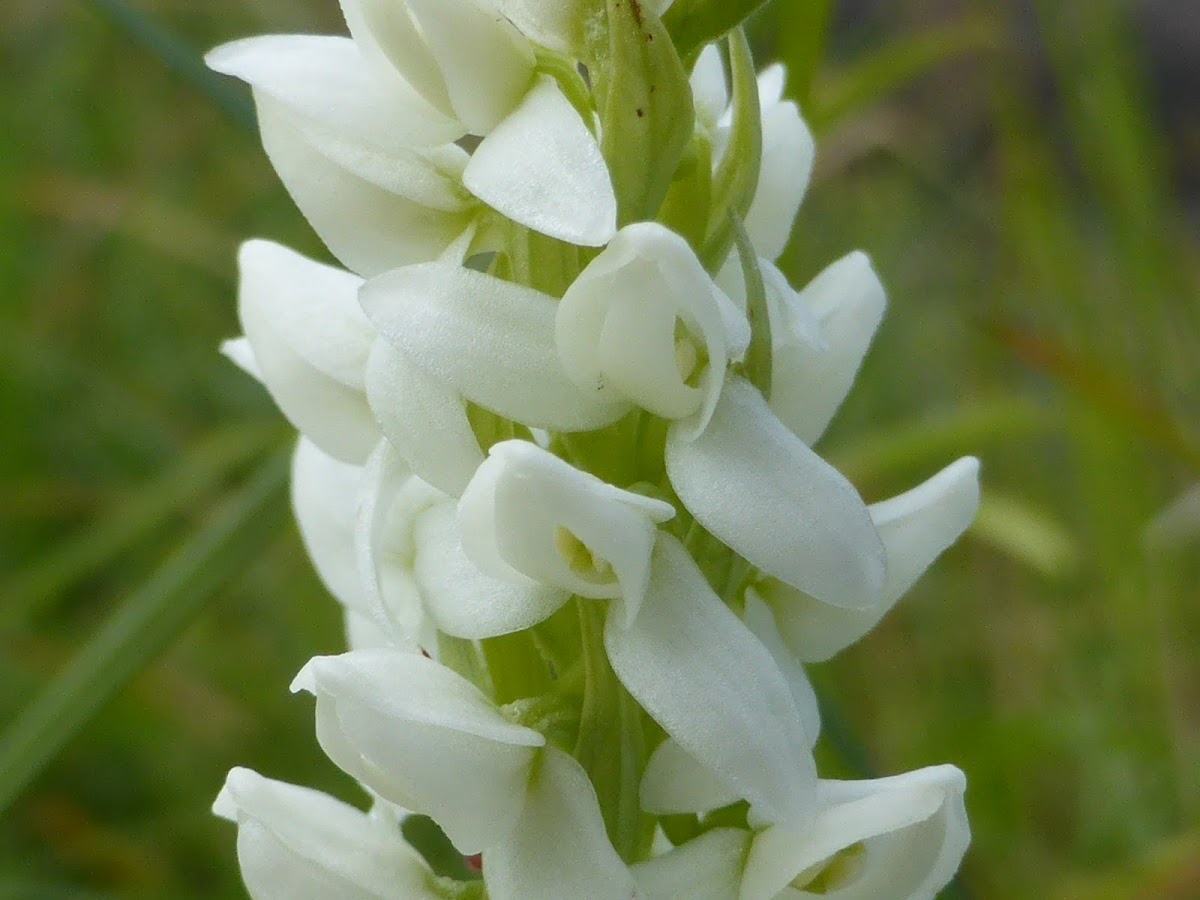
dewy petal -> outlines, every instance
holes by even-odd
[[[892,900],[931,900],[951,880],[969,844],[970,834],[963,799],[966,778],[953,766],[936,766],[888,778],[856,782],[822,781],[819,788],[819,812],[806,831],[772,826],[755,837],[748,856],[740,900],[773,900],[778,897],[797,898],[835,896],[840,900],[871,900],[885,896]],[[817,893],[803,890],[832,860],[833,868],[825,874],[825,883]],[[861,845],[859,858],[833,861],[836,854]]]
[[[604,638],[612,667],[630,693],[688,754],[712,771],[741,797],[749,800],[764,821],[802,823],[811,812],[816,775],[808,738],[788,685],[768,651],[716,595],[682,544],[664,531],[656,543],[650,586],[640,611],[630,625],[615,609],[607,617]]]
[[[509,722],[474,685],[444,666],[420,655],[390,650],[358,650],[336,657],[315,657],[298,674],[291,689],[308,691],[317,697],[317,735],[322,748],[336,764],[386,800],[433,817],[463,854],[476,853],[507,838],[524,807],[526,786],[537,749],[546,743],[542,734]]]
[[[260,94],[255,96],[263,145],[279,177],[304,216],[333,253],[352,270],[367,277],[397,266],[435,259],[463,232],[471,215],[470,211],[447,211],[412,200],[352,172],[313,145],[288,111],[271,99]]]
[[[668,476],[681,501],[705,528],[762,571],[833,605],[860,608],[876,604],[883,588],[886,568],[884,550],[862,499],[846,479],[783,426],[754,387],[739,377],[729,376],[708,428],[693,441],[675,425],[669,430],[665,454]]]
[[[612,424],[627,408],[590,395],[578,388],[565,374],[554,345],[555,299],[537,291],[459,266],[432,263],[398,269],[368,282],[359,294],[364,311],[384,336],[430,376],[449,385],[472,402],[527,425],[565,431],[590,430]]]
[[[750,843],[751,833],[738,829],[720,828],[709,831],[661,856],[634,865],[632,871],[640,892],[640,900],[737,900],[744,861]]]
[[[585,771],[571,756],[552,746],[547,746],[534,765],[523,810],[509,838],[484,851],[483,870],[489,896],[497,900],[562,900],[566,898],[603,898],[607,900],[625,900],[636,896],[633,877],[612,846],[607,834],[596,795]]]
[[[415,530],[416,554],[414,573],[425,609],[439,630],[453,636],[468,639],[483,639],[522,630],[546,620],[570,599],[570,592],[531,581],[520,583],[487,576],[470,560],[462,548],[454,503],[448,502],[431,507],[418,517]]]
[[[711,132],[716,129],[718,123],[729,104],[729,94],[724,64],[716,44],[709,44],[700,53],[690,78],[697,121]]]
[[[576,245],[602,247],[616,234],[617,202],[608,169],[595,138],[551,76],[542,75],[522,101],[479,145],[463,173],[462,182],[471,192],[510,219],[533,230]]]
[[[238,859],[247,888],[253,900],[327,900],[332,896],[348,900],[386,900],[397,897],[434,900],[433,875],[417,852],[405,843],[398,830],[318,791],[266,778],[247,768],[231,769],[225,784],[214,805],[214,812],[238,824]]]
[[[404,0],[422,32],[440,68],[451,103],[458,118],[472,134],[486,135],[515,108],[529,88],[535,65],[534,53],[527,40],[485,0]]]
[[[363,54],[382,72],[392,67],[430,104],[448,116],[453,113],[444,78],[431,50],[415,24],[404,0],[339,0],[351,35]]]
[[[376,341],[369,358],[366,371],[366,395],[372,411],[388,441],[419,477],[448,494],[457,497],[485,458],[468,420],[464,400],[444,384],[430,377],[384,340]]]
[[[467,555],[489,574],[503,579],[513,572],[585,597],[600,599],[624,598],[629,610],[637,611],[650,577],[650,561],[658,524],[675,516],[670,504],[616,488],[569,464],[529,441],[511,440],[494,445],[459,502],[460,533]]]
[[[315,262],[270,241],[254,240],[244,243],[239,254],[239,316],[267,388],[289,420],[327,452],[346,462],[361,463],[380,437],[363,392],[363,368],[375,330],[357,307],[357,290],[361,280],[349,273]]]
[[[218,72],[241,79],[303,119],[323,125],[328,130],[384,152],[405,148],[437,145],[453,141],[462,135],[462,127],[433,109],[411,87],[393,73],[371,67],[354,41],[343,37],[303,35],[269,35],[238,40],[218,47],[205,56],[208,66]]]
[[[879,603],[862,609],[844,609],[827,605],[769,578],[747,591],[748,604],[753,595],[766,602],[774,613],[781,634],[790,651],[803,661],[822,662],[861,638],[877,624],[938,556],[962,534],[972,521],[979,505],[978,460],[964,457],[919,486],[899,496],[869,507],[870,514],[883,542],[887,556],[887,579]]]
[[[580,388],[603,397],[626,400],[666,418],[693,417],[688,426],[694,431],[703,428],[718,398],[728,362],[742,354],[749,342],[749,325],[710,278],[682,237],[655,223],[638,223],[625,227],[567,290],[557,310],[556,335],[559,353],[566,371]]]
[[[786,246],[797,213],[806,193],[815,160],[815,141],[794,102],[786,101],[764,107],[762,115],[763,139],[761,171],[755,195],[745,220],[745,227],[759,255],[777,260]]]
[[[848,393],[885,311],[886,294],[866,255],[857,251],[828,267],[800,292],[784,292],[783,302],[772,311],[773,367],[771,406],[782,421],[799,437],[810,445],[817,441]],[[821,340],[815,343],[810,332],[815,320]]]

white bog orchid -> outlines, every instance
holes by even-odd
[[[890,777],[867,781],[822,781],[818,789],[818,812],[807,829],[795,830],[777,825],[756,834],[747,856],[739,900],[798,900],[815,896],[842,900],[871,900],[884,897],[896,900],[932,900],[954,875],[971,837],[962,797],[966,782],[962,772],[953,766],[939,766]]]
[[[237,351],[252,364],[261,380],[290,421],[330,455],[349,463],[362,463],[380,439],[380,431],[365,397],[364,372],[376,331],[358,307],[357,294],[362,280],[347,272],[315,262],[280,245],[261,239],[245,242],[239,252],[239,286],[238,311],[249,349]]]
[[[538,751],[547,742],[541,733],[508,721],[475,685],[438,663],[423,656],[396,650],[360,650],[334,657],[315,657],[297,675],[291,689],[312,693],[317,699],[317,736],[324,751],[338,765],[387,801],[436,818],[460,852],[479,853],[512,830],[521,812],[527,782]]]
[[[252,897],[477,900],[765,900],[822,896],[844,900],[928,900],[951,878],[968,843],[961,773],[949,765],[867,782],[822,781],[815,763],[822,709],[805,669],[865,635],[969,524],[979,504],[978,461],[963,458],[912,491],[871,506],[814,448],[853,382],[887,305],[883,287],[865,255],[852,252],[796,291],[779,263],[813,166],[813,142],[777,66],[758,75],[739,29],[728,35],[729,79],[719,48],[690,46],[760,4],[747,0],[340,0],[351,37],[269,36],[228,43],[209,54],[209,65],[252,86],[264,148],[298,206],[347,272],[260,239],[242,246],[238,311],[244,333],[222,351],[264,385],[301,434],[292,463],[292,502],[301,537],[320,579],[343,607],[348,653],[312,658],[292,686],[316,696],[316,738],[327,755],[375,798],[370,816],[317,793],[234,769],[214,810],[238,823],[238,856]],[[400,826],[407,816],[428,816],[476,870],[476,878],[442,878],[445,847]]]
[[[516,440],[494,445],[459,502],[459,522],[467,555],[486,572],[499,578],[515,576],[554,585],[583,598],[623,600],[629,616],[636,616],[650,581],[651,555],[659,525],[676,515],[670,504],[617,488],[575,468],[535,444]]]
[[[231,769],[212,811],[238,825],[238,858],[248,890],[255,900],[328,900],[331,896],[359,900],[387,900],[401,897],[416,900],[434,900],[444,895],[435,888],[437,879],[417,852],[404,841],[399,829],[318,791],[266,778],[248,768]]]

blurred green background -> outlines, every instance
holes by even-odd
[[[751,29],[761,57],[789,63],[790,89],[819,133],[819,166],[784,265],[798,283],[852,248],[870,251],[891,292],[891,310],[853,395],[822,446],[872,501],[906,488],[962,453],[983,458],[986,495],[979,522],[873,635],[814,674],[831,707],[822,754],[827,773],[887,773],[948,760],[966,769],[975,841],[953,895],[962,898],[1200,898],[1200,492],[1186,494],[1200,479],[1200,311],[1197,254],[1200,195],[1200,9],[1193,0],[774,0]],[[0,7],[0,611],[0,898],[239,898],[233,829],[206,811],[228,768],[237,763],[354,798],[353,786],[322,757],[312,734],[311,703],[287,694],[289,679],[310,655],[340,649],[340,616],[311,573],[286,510],[278,454],[292,438],[264,394],[214,350],[235,329],[234,251],[244,237],[264,235],[328,258],[278,184],[245,121],[246,96],[197,74],[200,50],[252,32],[340,30],[334,0],[6,0]]]

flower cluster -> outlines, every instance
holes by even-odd
[[[238,856],[254,898],[713,898],[930,898],[950,880],[969,841],[961,772],[947,765],[865,782],[820,779],[813,755],[821,717],[802,664],[823,661],[867,633],[973,518],[978,502],[977,462],[962,459],[908,493],[871,506],[813,448],[847,392],[884,311],[884,289],[861,252],[836,262],[798,292],[776,268],[811,171],[814,144],[776,66],[757,76],[740,29],[705,47],[677,47],[663,15],[701,15],[711,2],[614,0],[341,0],[351,37],[263,36],[213,50],[208,64],[252,86],[265,150],[296,204],[345,269],[329,267],[262,239],[241,248],[239,310],[244,333],[224,350],[262,383],[302,434],[293,462],[293,501],[303,540],[324,583],[345,608],[349,653],[310,660],[292,686],[316,697],[316,736],[327,755],[373,797],[371,812],[236,768],[213,808],[239,825]],[[414,816],[432,819],[477,875],[450,877],[404,839]]]

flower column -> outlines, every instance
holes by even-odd
[[[240,41],[212,52],[209,64],[253,86],[265,150],[302,211],[348,272],[317,263],[263,240],[244,246],[239,310],[245,331],[225,352],[264,384],[302,434],[293,466],[294,511],[316,570],[346,611],[349,652],[311,660],[292,687],[315,696],[319,744],[374,800],[370,814],[237,768],[214,808],[239,824],[239,859],[253,897],[629,898],[932,897],[951,877],[968,842],[961,772],[948,766],[862,783],[820,780],[812,755],[821,723],[802,663],[823,660],[866,633],[970,522],[978,502],[977,463],[963,459],[905,495],[871,506],[812,447],[847,391],[883,312],[884,292],[864,255],[847,256],[798,293],[775,268],[811,170],[812,140],[775,67],[757,78],[735,12],[758,4],[699,0],[341,0],[351,38],[275,36]],[[463,856],[481,855],[482,880],[446,877],[403,838],[401,826],[412,815],[429,816]],[[675,37],[721,37],[729,70],[718,47],[676,46]]]

